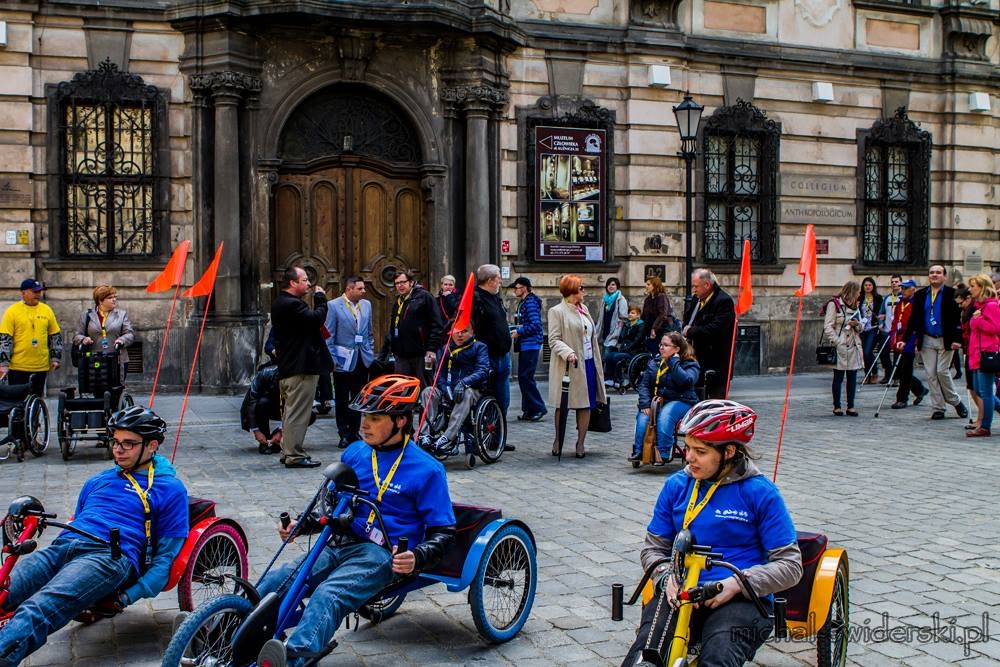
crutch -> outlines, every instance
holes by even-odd
[[[874,414],[874,418],[878,418],[881,409],[887,394],[892,385],[893,380],[897,370],[899,362],[902,357],[902,351],[896,355],[896,359],[893,365],[889,380],[886,384],[885,388],[877,409]]]
[[[862,388],[865,385],[868,378],[871,374],[874,369],[878,367],[878,362],[882,352],[887,344],[891,337],[892,336],[887,336],[879,350],[875,353],[874,357],[874,361],[871,368],[867,370],[866,374],[863,379],[861,383]]]

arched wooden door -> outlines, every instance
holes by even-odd
[[[280,174],[274,195],[273,260],[277,279],[286,266],[297,264],[305,268],[314,282],[324,285],[330,298],[338,297],[344,289],[343,280],[352,275],[359,275],[366,283],[367,295],[373,306],[373,322],[376,346],[380,347],[388,325],[389,303],[394,296],[393,275],[398,268],[412,269],[425,284],[428,266],[427,236],[418,174],[387,170],[370,160],[347,157],[336,166],[319,169],[313,172]]]

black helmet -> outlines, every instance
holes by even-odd
[[[113,430],[118,429],[131,431],[140,435],[144,441],[154,440],[161,444],[165,440],[166,423],[150,409],[139,406],[132,406],[114,414],[108,422],[109,433]]]

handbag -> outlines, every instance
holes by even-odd
[[[591,410],[590,420],[587,431],[605,433],[612,431],[610,405],[610,397],[606,397],[606,403],[597,403],[596,407]]]
[[[657,446],[657,441],[656,424],[658,411],[658,407],[655,402],[650,405],[651,410],[650,415],[644,435],[642,444],[641,459],[641,464],[648,465],[653,463],[659,459],[659,454]]]
[[[817,365],[836,365],[837,361],[837,349],[835,345],[830,345],[824,331],[821,327],[818,342],[816,346],[816,361]],[[839,313],[840,308],[834,299],[834,306]],[[841,332],[845,326],[842,323]]]
[[[988,352],[982,351],[980,354],[980,363],[979,370],[986,373],[1000,373],[1000,352]]]

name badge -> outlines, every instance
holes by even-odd
[[[32,347],[37,347],[38,345],[38,340],[36,339],[32,339],[31,342]]]
[[[364,339],[362,335],[355,335],[354,338],[354,342],[358,344],[359,344],[363,343]]]
[[[385,542],[384,537],[380,530],[376,526],[371,526],[368,532],[368,536],[369,540],[378,545],[384,545]]]

